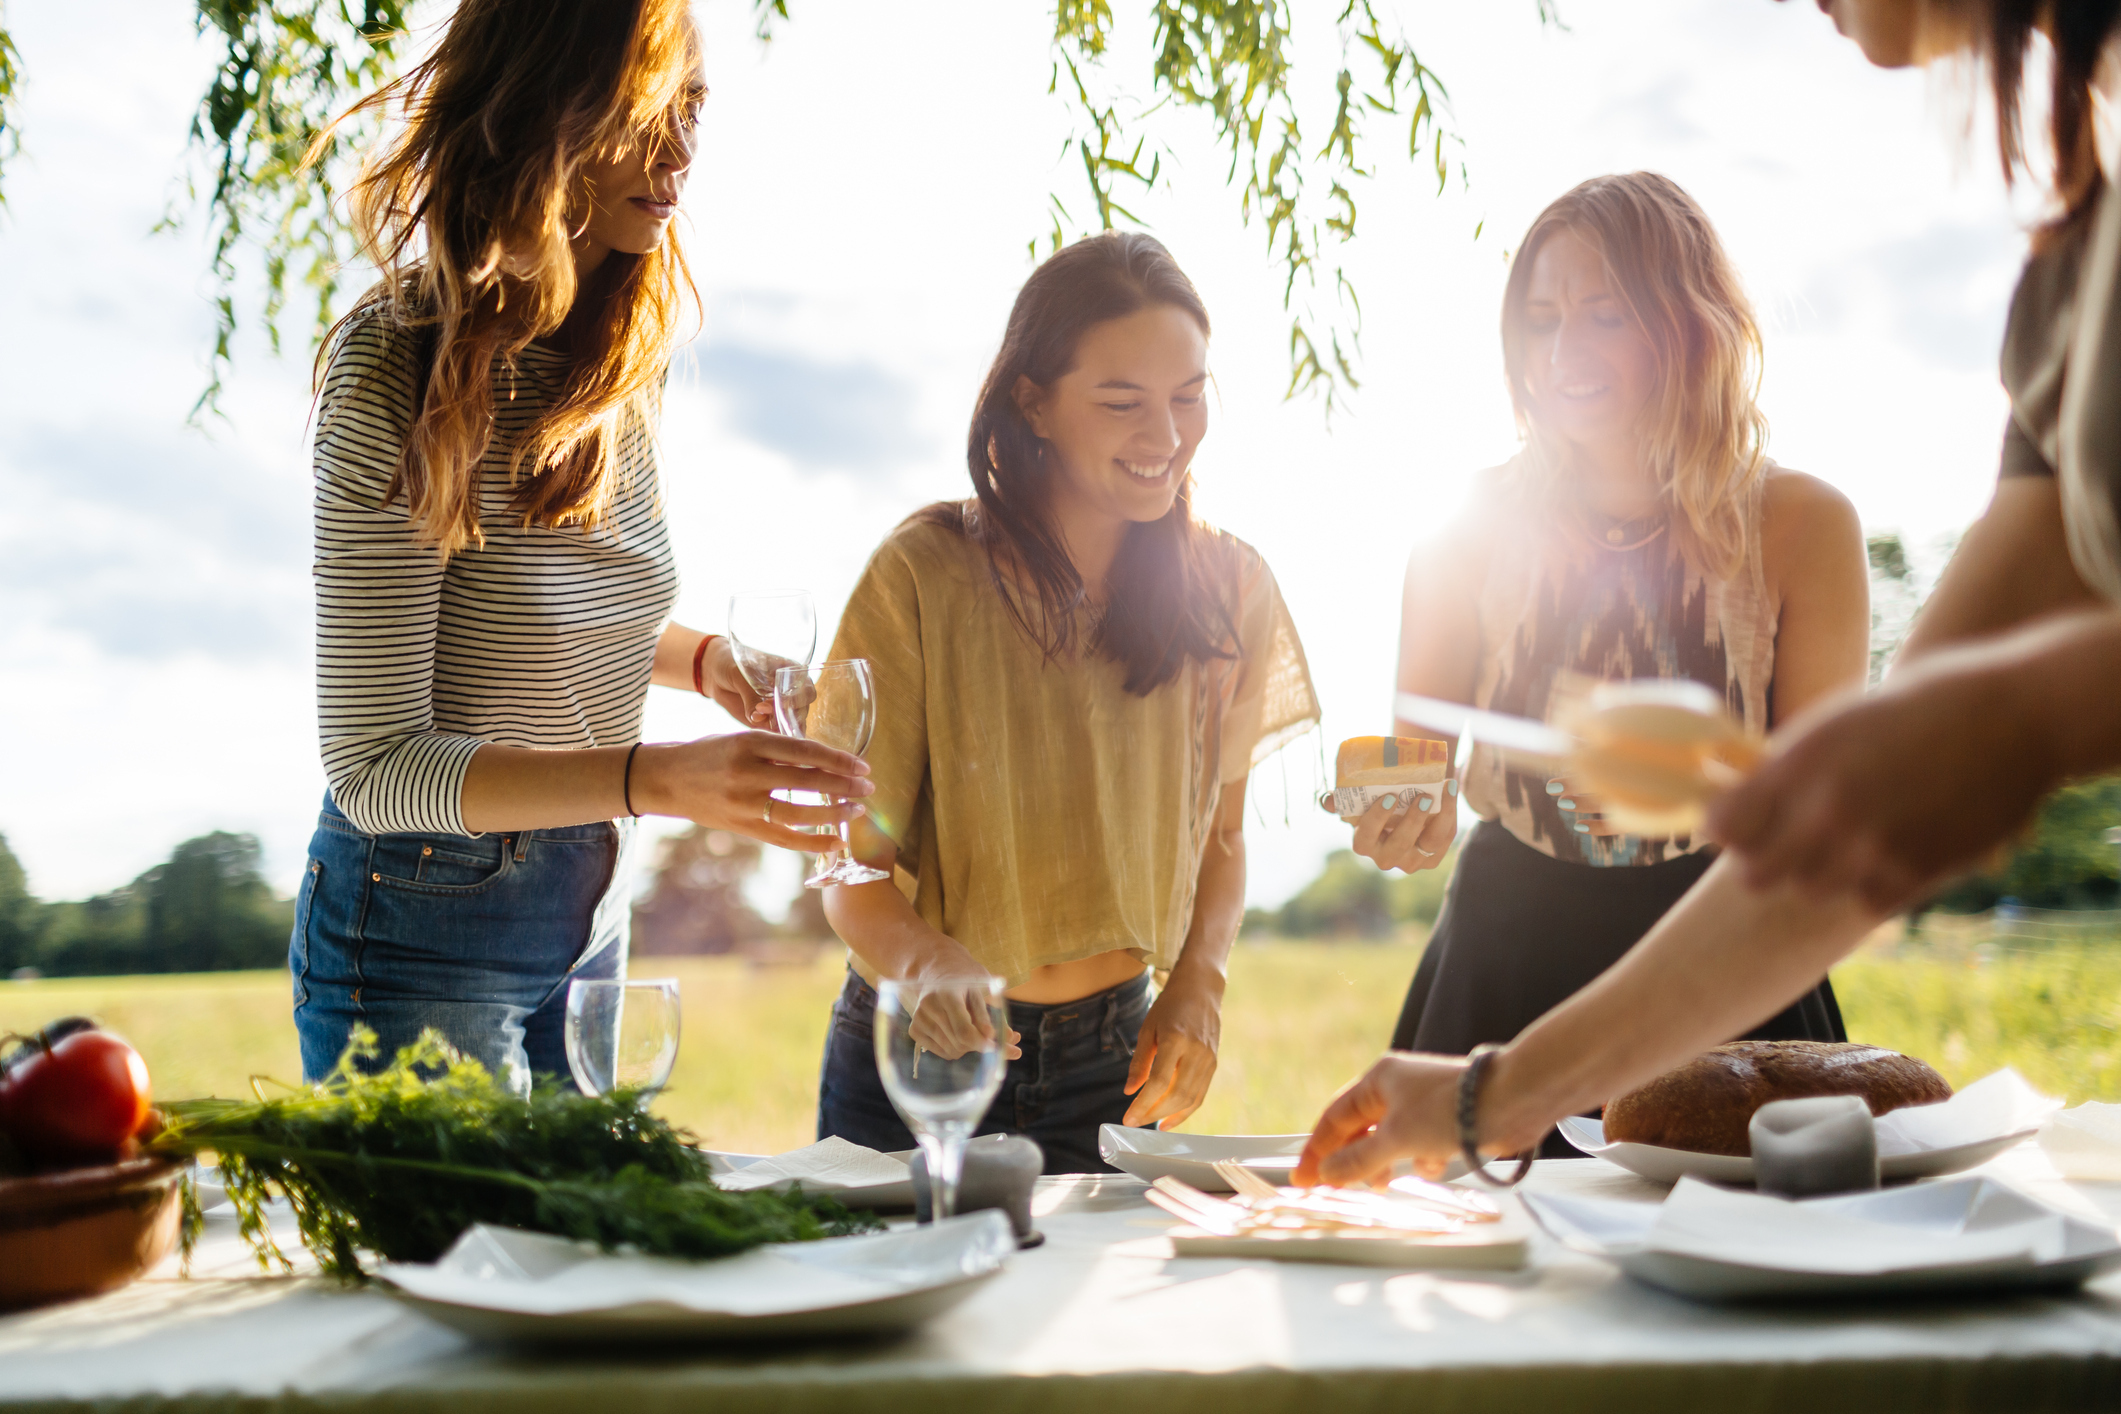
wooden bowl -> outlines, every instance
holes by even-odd
[[[185,1161],[150,1155],[114,1163],[0,1181],[0,1310],[16,1309],[105,1292],[127,1284],[165,1258],[174,1249],[181,1219],[178,1183]]]

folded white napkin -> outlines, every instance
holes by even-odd
[[[2065,1255],[2070,1235],[2066,1216],[1989,1179],[1971,1178],[1883,1192],[1794,1201],[1718,1187],[1687,1177],[1674,1187],[1642,1242],[1649,1249],[1768,1269],[1849,1274],[1871,1274],[1977,1262],[2054,1261]]]
[[[2051,1115],[2039,1134],[2039,1143],[2064,1178],[2075,1181],[2121,1182],[2121,1105],[2091,1102]]]
[[[720,1259],[692,1261],[599,1253],[593,1246],[545,1234],[474,1224],[435,1264],[389,1263],[377,1272],[390,1285],[417,1297],[450,1304],[535,1315],[558,1315],[664,1306],[703,1313],[745,1317],[828,1310],[956,1281],[996,1268],[1015,1247],[1006,1214],[984,1211],[938,1225],[880,1235],[775,1245]]]
[[[714,1176],[717,1186],[727,1191],[751,1191],[783,1185],[799,1180],[807,1190],[829,1192],[909,1181],[911,1168],[906,1162],[835,1136],[805,1147],[759,1161],[751,1165]]]
[[[1944,1102],[1892,1111],[1875,1119],[1880,1158],[1959,1146],[2035,1128],[2063,1102],[2038,1093],[2012,1069],[2004,1068],[1966,1086]]]

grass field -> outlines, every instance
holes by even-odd
[[[2073,944],[2009,951],[1965,940],[1874,946],[1833,974],[1853,1036],[1927,1058],[1957,1085],[2009,1063],[2039,1087],[2071,1100],[2121,1100],[2121,944]],[[1419,951],[1406,945],[1270,942],[1242,944],[1233,961],[1221,1069],[1208,1102],[1188,1127],[1207,1132],[1288,1132],[1307,1128],[1328,1096],[1375,1057],[1387,1038]],[[776,1152],[811,1140],[816,1076],[827,1012],[842,978],[839,953],[830,950],[807,962],[758,967],[739,959],[636,959],[633,975],[681,978],[685,1031],[678,1066],[659,1108],[716,1148]],[[64,1014],[91,1013],[128,1037],[146,1055],[161,1097],[243,1094],[251,1076],[299,1079],[286,978],[277,972],[0,982],[0,1031],[29,1029]]]

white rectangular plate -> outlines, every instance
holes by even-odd
[[[475,1338],[533,1344],[570,1344],[750,1341],[903,1331],[958,1303],[999,1270],[1016,1247],[1007,1215],[989,1209],[933,1224],[871,1235],[771,1245],[736,1256],[702,1262],[618,1255],[551,1235],[480,1225],[472,1227],[434,1264],[388,1263],[376,1272],[391,1296]]]
[[[1346,1231],[1289,1232],[1223,1236],[1188,1226],[1176,1227],[1169,1235],[1176,1256],[1257,1259],[1377,1266],[1405,1269],[1513,1270],[1524,1266],[1528,1252],[1527,1232],[1515,1222],[1476,1224],[1461,1232],[1425,1238]]]
[[[1102,1158],[1116,1167],[1148,1182],[1163,1176],[1175,1177],[1207,1193],[1230,1193],[1232,1187],[1212,1166],[1218,1161],[1240,1162],[1276,1187],[1286,1185],[1309,1134],[1259,1135],[1208,1135],[1107,1124],[1100,1126],[1099,1147]]]

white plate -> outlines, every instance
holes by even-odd
[[[1557,1127],[1567,1142],[1586,1154],[1599,1157],[1656,1182],[1675,1183],[1686,1176],[1724,1184],[1749,1185],[1754,1181],[1752,1158],[1701,1153],[1635,1143],[1606,1141],[1601,1120],[1569,1115]],[[1881,1177],[1890,1183],[1955,1174],[1980,1164],[2033,1135],[2037,1129],[2031,1128],[1960,1145],[1881,1157]]]
[[[910,1175],[905,1179],[886,1183],[845,1188],[832,1188],[809,1185],[809,1191],[830,1195],[849,1208],[883,1212],[912,1212],[917,1204]],[[745,1168],[771,1156],[702,1150],[715,1173]],[[916,1150],[890,1152],[887,1156],[909,1163]]]
[[[1797,1256],[1773,1264],[1661,1250],[1645,1245],[1662,1209],[1658,1204],[1582,1198],[1525,1191],[1520,1197],[1537,1222],[1565,1246],[1613,1261],[1634,1279],[1690,1298],[1713,1301],[1831,1297],[1869,1297],[2070,1286],[2121,1264],[2121,1246],[2113,1231],[2046,1207],[1989,1178],[1973,1178],[1800,1203],[1793,1207],[1824,1206],[1832,1212],[1919,1238],[1925,1260],[1889,1270],[1839,1271],[1808,1269]],[[2039,1216],[2062,1223],[2061,1248],[2045,1261],[2023,1256],[1955,1255],[1955,1248],[1978,1248],[1984,1229]]]
[[[1305,1133],[1278,1135],[1208,1135],[1107,1124],[1099,1128],[1099,1153],[1109,1164],[1147,1181],[1170,1175],[1204,1192],[1227,1193],[1234,1190],[1213,1168],[1215,1161],[1239,1161],[1276,1186],[1286,1185],[1309,1135]]]
[[[1007,1215],[989,1209],[933,1224],[872,1235],[770,1245],[737,1256],[698,1262],[604,1254],[591,1245],[543,1234],[480,1225],[472,1227],[434,1264],[386,1264],[376,1272],[391,1296],[475,1338],[535,1344],[615,1344],[683,1341],[740,1342],[904,1331],[957,1304],[998,1271],[1016,1246]]]

